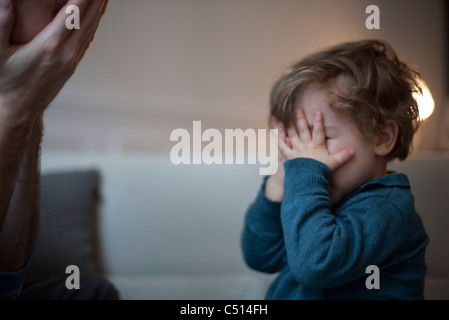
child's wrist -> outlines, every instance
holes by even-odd
[[[270,176],[265,182],[264,191],[265,196],[271,201],[276,202],[282,202],[284,197],[284,190],[283,181],[281,181],[274,176]]]
[[[298,195],[307,194],[318,193],[327,188],[328,184],[328,178],[330,174],[330,169],[323,163],[317,160],[309,158],[294,158],[296,159],[289,160],[285,162],[285,194],[284,198],[287,200],[295,199]]]

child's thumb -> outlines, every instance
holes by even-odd
[[[354,151],[351,149],[347,149],[333,155],[334,163],[333,168],[330,168],[332,172],[338,168],[348,162],[354,155]]]
[[[13,9],[12,0],[0,0],[0,51],[10,46],[10,38],[13,25],[14,17]]]

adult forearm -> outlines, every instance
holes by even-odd
[[[6,5],[0,6],[0,59],[0,268],[6,271],[20,268],[25,262],[33,245],[37,230],[38,213],[39,151],[42,133],[42,115],[76,69],[94,37],[96,31],[107,6],[108,0],[69,0],[66,4],[78,6],[82,20],[82,29],[74,31],[66,27],[67,14],[65,8],[61,9],[49,24],[27,43],[19,45],[10,43],[14,22],[14,12],[11,1],[4,1]]]
[[[17,270],[23,266],[32,250],[33,245],[37,234],[39,222],[39,157],[43,126],[42,119],[40,116],[31,127],[31,133],[21,153],[20,147],[24,141],[17,142],[13,148],[16,154],[14,157],[17,168],[9,198],[3,201],[8,204],[0,233],[0,270],[9,271]],[[9,178],[14,174],[4,174]],[[10,168],[14,168],[14,164],[9,164]]]
[[[0,108],[0,192],[0,233],[2,232],[5,219],[7,214],[15,183],[24,153],[33,132],[33,124],[36,119],[30,118],[21,118],[14,116],[12,116]]]

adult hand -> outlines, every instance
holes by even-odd
[[[24,45],[11,45],[10,38],[14,20],[14,11],[11,0],[0,0],[0,112],[18,119],[35,119],[44,112],[46,108],[56,96],[74,72],[93,39],[101,18],[106,9],[109,0],[70,0],[58,13],[51,23],[47,26],[31,41]],[[66,28],[66,20],[68,16],[65,10],[67,5],[77,5],[80,10],[81,28],[70,30]]]

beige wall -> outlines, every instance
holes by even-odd
[[[95,40],[77,72],[47,112],[45,138],[43,150],[69,150],[111,152],[167,152],[173,144],[168,138],[174,128],[192,128],[192,120],[202,120],[203,127],[226,128],[264,128],[268,113],[268,95],[272,84],[284,68],[305,55],[322,48],[344,41],[378,37],[389,41],[407,61],[420,67],[437,103],[437,110],[422,130],[417,151],[435,150],[448,147],[449,113],[443,90],[445,78],[444,69],[443,0],[415,0],[375,1],[343,0],[337,1],[269,0],[112,0]],[[381,12],[381,30],[370,30],[365,29],[365,8],[371,4],[379,5]]]

